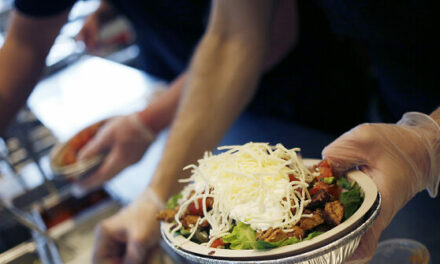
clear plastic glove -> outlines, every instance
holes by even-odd
[[[75,38],[76,39],[82,41],[85,45],[87,49],[91,50],[96,49],[98,45],[99,33],[101,22],[99,19],[99,15],[95,12],[86,18],[84,24],[82,28]]]
[[[82,180],[77,182],[78,186],[83,189],[89,189],[97,187],[101,185],[106,181],[112,178],[126,167],[140,160],[148,148],[155,138],[154,134],[144,125],[140,121],[137,113],[126,116],[116,117],[111,119],[101,128],[93,139],[88,143],[84,147],[79,153],[79,159],[85,159],[104,152],[108,153],[100,166],[93,172]]]
[[[165,208],[164,202],[160,200],[152,189],[147,189],[136,201],[113,216],[103,221],[96,230],[95,245],[93,256],[93,263],[105,263],[142,264],[146,263],[156,248],[160,237],[159,223],[156,219],[156,216],[160,210]]]
[[[100,45],[99,34],[100,30],[104,24],[108,22],[117,16],[117,13],[111,5],[105,1],[100,1],[100,5],[98,9],[87,17],[82,28],[75,38],[76,39],[84,42],[87,48],[87,49],[91,50],[95,49]]]
[[[440,162],[440,126],[430,117],[420,113],[413,112],[405,114],[397,124],[363,124],[342,135],[323,150],[323,156],[331,161],[335,169],[340,172],[357,167],[372,178],[382,195],[382,209],[378,218],[372,227],[364,234],[359,247],[348,263],[366,263],[374,254],[378,240],[382,232],[399,210],[417,193],[427,188],[429,193],[433,198],[437,195],[440,173],[439,168]]]

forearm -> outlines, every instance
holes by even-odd
[[[181,169],[186,165],[196,162],[203,152],[211,149],[216,146],[231,124],[251,98],[258,79],[256,76],[262,71],[263,54],[257,57],[251,50],[249,43],[231,42],[225,45],[222,39],[211,36],[202,41],[199,52],[195,56],[190,75],[188,76],[187,85],[179,110],[168,139],[163,156],[151,185],[163,199],[178,190],[177,179],[185,176]]]
[[[13,11],[7,36],[4,44],[0,51],[0,132],[2,132],[18,110],[24,103],[29,94],[38,80],[45,66],[45,59],[63,23],[66,21],[69,10],[67,10],[63,13],[49,18],[35,19]]]
[[[270,45],[268,55],[265,59],[263,69],[265,72],[271,68],[284,58],[287,53],[294,47],[297,41],[298,33],[298,25],[296,1],[288,0],[281,0],[274,8],[274,15],[270,35]],[[145,109],[139,113],[142,122],[156,133],[169,126],[173,119],[176,111],[186,78],[187,73],[182,73],[170,86],[168,90],[164,94]]]
[[[39,78],[44,67],[44,57],[37,56],[28,50],[15,46],[16,44],[12,42],[6,42],[0,52],[0,80],[0,131],[3,131],[18,110],[24,103],[29,94]]]
[[[139,113],[139,117],[143,124],[157,134],[162,130],[170,125],[174,117],[175,116],[186,78],[186,73],[182,73],[177,79],[173,81],[165,93],[155,100],[143,110]]]
[[[99,20],[101,24],[103,24],[109,21],[114,18],[118,15],[118,13],[114,8],[108,1],[109,0],[101,0],[98,8],[95,12],[98,18],[98,22]]]
[[[437,109],[430,114],[430,117],[433,118],[440,126],[440,107],[437,108]]]
[[[279,63],[295,46],[298,40],[299,26],[299,22],[297,10],[297,5],[295,0],[280,0],[274,8],[274,14],[270,36],[270,43],[269,52],[264,64],[264,71],[266,72]]]

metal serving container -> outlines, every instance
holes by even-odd
[[[58,247],[59,253],[64,263],[69,264],[77,264],[90,263],[93,249],[95,229],[96,225],[102,220],[109,217],[117,212],[122,207],[116,202],[111,200],[103,202],[80,215],[74,219],[70,220],[55,227],[51,230],[49,232],[55,239],[63,241],[69,248],[62,246]]]
[[[352,255],[358,246],[362,236],[365,232],[375,221],[380,211],[382,200],[379,192],[376,200],[371,208],[365,216],[363,221],[350,232],[336,240],[318,248],[296,255],[273,259],[255,260],[235,260],[215,258],[210,258],[190,253],[179,248],[174,245],[167,239],[163,227],[161,230],[165,243],[168,248],[192,263],[214,264],[247,263],[261,264],[278,263],[320,264],[338,264],[342,263]]]
[[[56,241],[56,250],[60,260],[54,263],[76,264],[89,263],[91,258],[94,240],[94,231],[96,226],[100,221],[113,215],[121,208],[121,204],[113,199],[105,190],[98,190],[87,195],[81,199],[72,198],[72,196],[68,196],[51,204],[46,210],[37,210],[35,217],[47,227],[48,234]],[[64,220],[58,218],[66,214],[62,209],[73,209],[79,210]],[[85,202],[85,206],[81,205]]]

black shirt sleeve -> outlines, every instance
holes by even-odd
[[[35,17],[42,17],[55,15],[60,13],[66,10],[72,6],[77,0],[45,0],[41,1],[29,0],[15,0],[15,8],[20,12],[27,15]]]

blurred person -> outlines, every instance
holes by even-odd
[[[372,256],[381,233],[400,209],[417,193],[427,188],[432,198],[437,195],[440,172],[440,109],[438,109],[439,85],[438,70],[429,65],[439,57],[433,39],[437,19],[434,13],[434,1],[379,3],[372,1],[317,1],[326,12],[335,31],[358,40],[367,52],[368,58],[377,77],[381,92],[392,123],[362,124],[347,132],[324,149],[323,156],[329,159],[340,173],[356,166],[372,178],[383,196],[383,207],[378,219],[363,237],[360,245],[350,263],[366,263]],[[153,217],[163,205],[164,200],[177,191],[175,184],[179,178],[186,176],[180,171],[185,165],[193,163],[207,150],[214,148],[233,121],[252,99],[271,47],[270,38],[277,1],[236,0],[232,1],[218,0],[213,2],[209,25],[193,57],[187,76],[184,94],[170,132],[163,156],[149,187],[138,199],[118,214],[102,223],[97,234],[95,260],[125,259],[127,263],[140,263],[148,258],[148,251],[158,236],[159,226]],[[313,122],[330,122],[339,118],[343,119],[343,115],[329,119],[314,119]],[[317,112],[325,116],[329,108],[322,107]],[[309,101],[322,97],[317,93],[315,98],[300,98]],[[354,109],[346,107],[346,115]],[[357,89],[356,82],[351,89]],[[306,110],[304,117],[310,115]]]
[[[89,15],[85,20],[82,28],[75,38],[78,40],[83,41],[83,42],[88,50],[92,50],[96,49],[105,44],[101,42],[99,34],[103,27],[108,23],[114,19],[119,15],[117,11],[110,4],[105,1],[107,0],[101,0],[99,6],[96,11]]]

